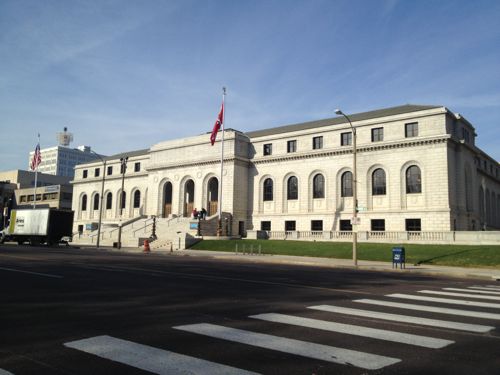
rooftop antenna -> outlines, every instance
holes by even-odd
[[[73,140],[73,134],[67,131],[67,127],[64,127],[64,131],[57,134],[57,139],[58,141],[60,146],[63,146],[67,147]]]

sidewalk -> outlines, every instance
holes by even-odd
[[[245,262],[276,264],[290,264],[323,267],[352,269],[404,273],[409,273],[422,275],[441,276],[464,278],[479,279],[491,281],[498,281],[500,287],[500,269],[488,268],[473,268],[427,265],[420,265],[406,264],[406,268],[402,269],[398,268],[393,268],[391,262],[385,262],[358,260],[358,266],[354,267],[352,259],[339,259],[299,256],[246,254],[230,252],[197,250],[187,249],[189,250],[176,250],[172,252],[165,250],[152,250],[151,254],[165,255],[170,256],[181,256],[202,257],[215,259],[234,260]],[[143,249],[135,248],[122,248],[121,250],[113,249],[108,249],[114,251],[122,251],[134,253],[141,253]]]

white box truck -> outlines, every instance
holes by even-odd
[[[50,245],[58,243],[65,237],[71,237],[73,224],[73,211],[62,210],[46,208],[40,209],[15,209],[11,211],[9,226],[2,231],[2,235],[1,242],[10,241],[17,242],[21,244],[28,242],[32,245],[42,244],[46,244]]]

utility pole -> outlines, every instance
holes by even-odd
[[[335,113],[342,116],[346,118],[350,126],[352,131],[353,153],[353,205],[352,228],[352,244],[353,262],[354,266],[357,266],[357,228],[358,222],[357,216],[358,210],[357,187],[357,158],[356,135],[356,129],[353,125],[349,117],[340,110],[336,108]]]
[[[120,158],[121,165],[122,181],[121,189],[120,202],[120,215],[119,222],[118,235],[118,239],[117,248],[121,250],[121,245],[122,223],[122,219],[123,209],[125,204],[124,187],[124,179],[127,165],[128,157],[127,155],[126,157],[124,157]]]

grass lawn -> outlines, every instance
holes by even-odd
[[[252,244],[255,253],[261,245],[262,253],[271,254],[305,256],[347,259],[352,258],[352,242],[317,242],[273,240],[204,240],[191,247],[198,250],[210,250],[234,252],[237,243],[240,253],[244,244],[248,252]],[[463,245],[438,245],[404,244],[406,252],[406,263],[411,264],[428,264],[467,267],[487,267],[500,268],[500,246],[496,245],[471,246]],[[358,259],[363,260],[383,261],[392,262],[392,247],[397,246],[393,244],[367,243],[358,243]]]

